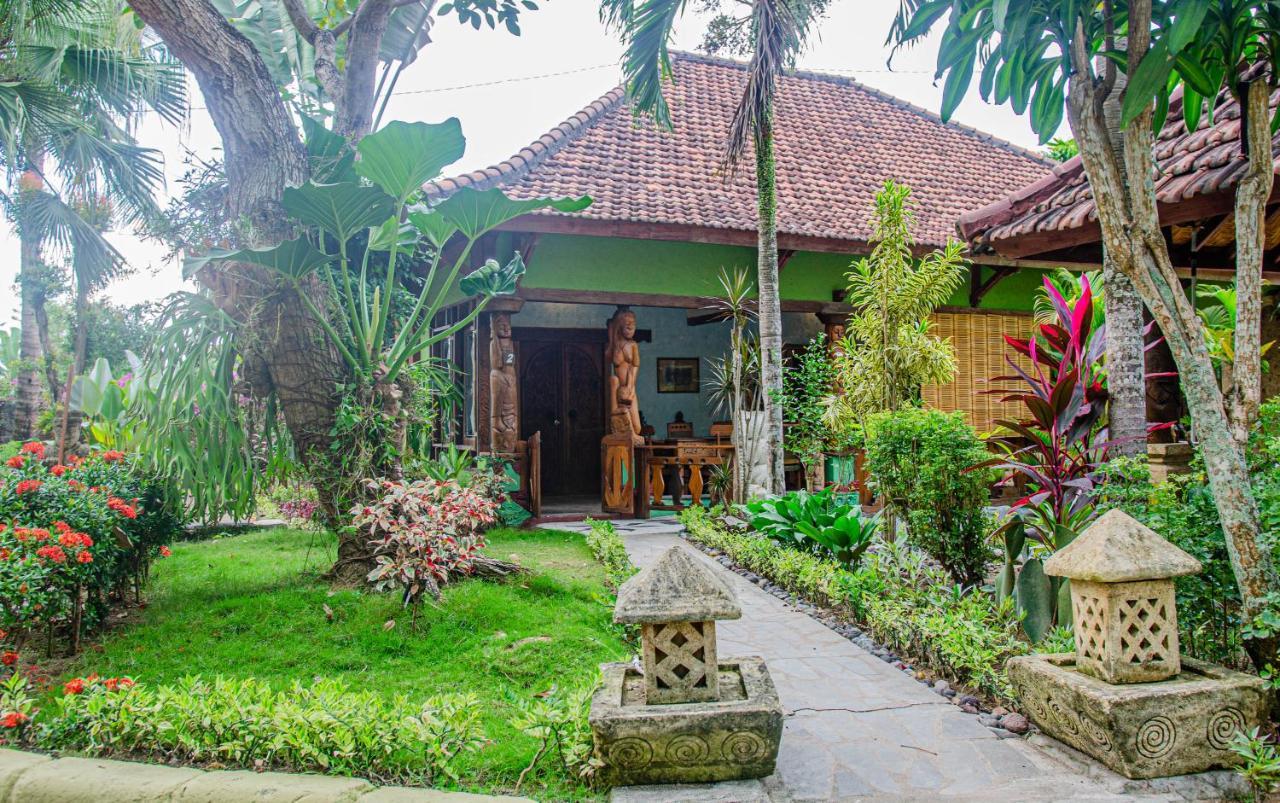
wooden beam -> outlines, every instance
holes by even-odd
[[[971,308],[978,308],[983,297],[991,291],[996,285],[1009,276],[1016,272],[1017,268],[1010,266],[995,266],[992,273],[986,280],[981,279],[982,269],[982,264],[973,264],[970,270],[970,287],[969,300]]]
[[[778,272],[781,273],[791,259],[797,252],[795,249],[779,249],[778,254]]]
[[[703,311],[691,309],[687,311],[687,317],[686,321],[687,325],[693,327],[722,322],[728,320],[730,317],[729,313],[722,311]]]

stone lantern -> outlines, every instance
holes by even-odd
[[[1235,734],[1263,724],[1269,709],[1269,695],[1262,679],[1180,655],[1173,578],[1202,570],[1199,562],[1123,512],[1109,511],[1044,564],[1045,573],[1070,579],[1075,653],[1020,655],[1009,660],[1006,671],[1020,705],[1035,723],[1048,734],[1093,757],[1128,778],[1150,778],[1197,772],[1239,763],[1230,743]]]
[[[592,699],[590,721],[597,753],[605,763],[611,784],[696,783],[763,777],[774,771],[782,729],[782,708],[763,659],[753,656],[722,659],[716,647],[716,620],[738,619],[743,615],[734,592],[705,561],[682,546],[673,546],[651,565],[621,586],[614,613],[615,622],[641,625],[641,671],[629,662],[602,665],[603,682]]]
[[[1044,573],[1070,579],[1077,668],[1112,684],[1154,682],[1176,676],[1181,669],[1173,578],[1201,572],[1200,562],[1127,514],[1114,509],[1103,515],[1072,543],[1045,561]]]
[[[673,546],[648,570],[639,574],[620,589],[613,618],[618,623],[641,625],[642,656],[647,704],[702,702],[719,699],[715,621],[741,618],[741,610],[731,589],[707,567],[685,550]]]

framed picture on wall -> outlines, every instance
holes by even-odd
[[[698,393],[700,389],[700,358],[657,358],[657,389],[659,393]]]

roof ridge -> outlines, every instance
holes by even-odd
[[[1056,164],[1052,159],[1032,149],[1026,148],[975,127],[954,121],[944,121],[939,114],[880,89],[872,87],[850,76],[814,70],[788,69],[785,74],[789,76],[853,87],[940,125],[958,130],[984,142],[990,143],[1050,167]],[[726,57],[685,51],[672,50],[671,55],[677,59],[741,68],[746,66],[746,61]]]
[[[617,86],[503,161],[488,167],[451,177],[428,182],[424,188],[428,198],[442,198],[462,188],[486,189],[504,182],[520,178],[575,139],[626,99],[624,86]]]

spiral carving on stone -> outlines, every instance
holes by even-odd
[[[767,746],[764,740],[756,734],[748,731],[738,731],[730,735],[724,740],[721,750],[722,754],[726,760],[739,764],[747,764],[762,759],[767,752]]]
[[[704,762],[708,757],[710,749],[706,741],[699,736],[691,735],[680,735],[670,740],[666,747],[665,752],[667,760],[674,764],[681,765],[694,765]]]
[[[1088,737],[1103,751],[1110,752],[1113,747],[1110,738],[1104,729],[1098,724],[1086,716],[1080,716],[1081,726]]]
[[[608,750],[608,763],[619,768],[632,769],[638,769],[647,766],[653,758],[653,750],[651,745],[645,740],[635,737],[625,737],[613,743]]]
[[[1075,713],[1065,708],[1055,700],[1051,700],[1049,706],[1055,717],[1066,731],[1072,736],[1077,736],[1080,732],[1080,725]]]
[[[1236,734],[1245,730],[1245,717],[1239,709],[1232,707],[1226,707],[1210,718],[1207,727],[1207,739],[1212,747],[1223,750],[1228,749],[1230,743]]]
[[[1176,728],[1171,719],[1161,715],[1157,715],[1148,719],[1139,727],[1136,737],[1136,749],[1143,756],[1150,759],[1158,758],[1168,753],[1173,747],[1176,740]]]

